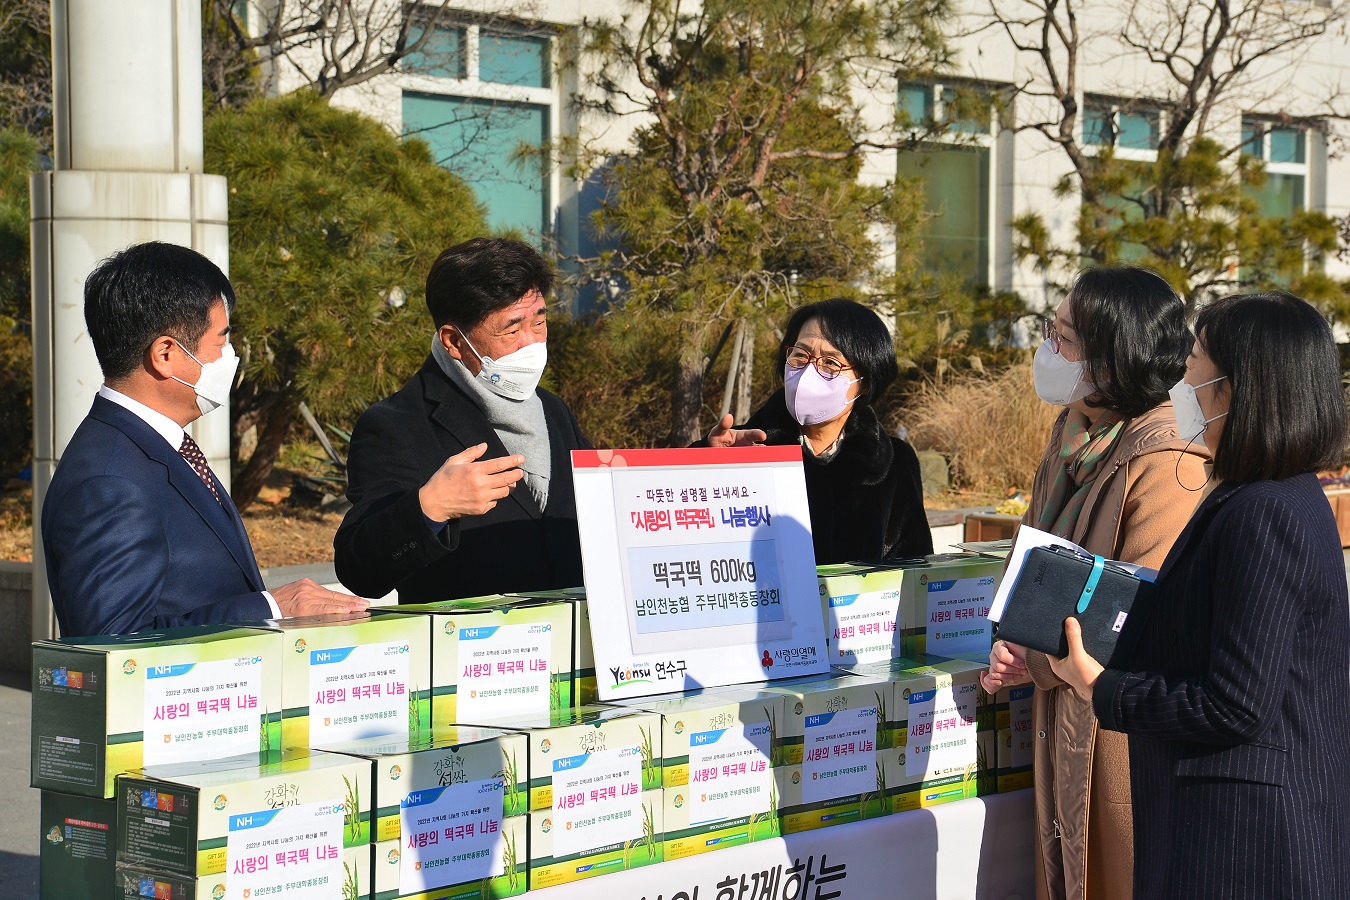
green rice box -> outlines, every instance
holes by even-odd
[[[987,698],[978,679],[987,666],[972,661],[943,659],[930,656],[882,664],[855,666],[850,671],[869,677],[888,677],[893,691],[886,710],[888,737],[878,759],[892,811],[897,812],[993,792],[989,774],[994,767],[992,729],[981,729],[981,720],[991,720],[980,711]],[[990,736],[981,744],[981,734]]]
[[[529,812],[529,888],[534,890],[578,881],[609,873],[639,868],[661,862],[663,858],[662,829],[662,790],[656,789],[633,794],[623,794],[594,804],[588,798],[586,806],[561,805],[553,809]]]
[[[625,707],[597,705],[557,711],[545,716],[514,719],[495,726],[525,734],[529,742],[529,810],[536,811],[560,808],[559,789],[569,796],[567,810],[583,805],[587,797],[577,797],[582,785],[612,787],[601,800],[615,800],[621,788],[632,794],[662,787],[662,724],[660,715]]]
[[[772,767],[781,761],[783,748],[776,734],[785,714],[786,696],[773,691],[725,690],[660,695],[623,701],[619,705],[662,714],[665,859],[680,858],[779,836],[778,801]]]
[[[591,705],[599,701],[591,635],[589,609],[584,586],[551,591],[525,592],[511,595],[530,599],[565,600],[573,604],[574,677],[573,694],[575,706]]]
[[[240,765],[273,759],[281,746],[280,724],[282,704],[281,634],[266,629],[223,626],[198,626],[114,636],[100,636],[39,641],[33,644],[32,679],[31,779],[32,787],[94,797],[112,798],[117,774],[146,766],[233,757]]]
[[[521,733],[477,726],[446,726],[416,737],[377,738],[334,745],[330,751],[371,760],[375,769],[373,777],[374,841],[380,842],[399,838],[402,834],[402,806],[411,794],[467,785],[499,793],[500,818],[522,815],[528,810],[529,753],[527,737]],[[420,797],[421,806],[436,798]],[[452,799],[447,796],[439,799],[439,806]]]
[[[238,769],[224,761],[152,767],[119,777],[117,786],[118,822],[118,862],[157,876],[179,876],[177,881],[192,885],[195,898],[222,896],[257,898],[285,894],[292,900],[307,896],[369,897],[370,887],[371,763],[367,760],[316,751],[290,751],[277,763]]]
[[[489,725],[512,718],[543,715],[572,706],[573,668],[573,607],[568,601],[527,600],[496,595],[488,597],[399,606],[390,611],[401,615],[426,617],[430,620],[432,655],[432,725],[437,727],[466,723]]]
[[[40,798],[39,837],[39,900],[107,900],[112,897],[116,849],[116,805],[114,800],[42,791]]]
[[[1034,761],[1034,720],[1033,707],[1034,685],[1027,684],[1001,690],[997,696],[997,716],[996,755],[998,791],[1002,793],[1032,787]]]
[[[423,620],[373,611],[352,616],[321,616],[287,619],[269,623],[283,634],[283,684],[282,739],[284,747],[323,748],[333,744],[386,735],[417,735],[430,728],[431,662],[429,625]]]
[[[775,771],[782,832],[788,834],[884,815],[890,811],[884,802],[878,747],[884,733],[885,709],[890,687],[886,679],[837,674],[755,687],[785,695],[783,765]]]
[[[867,565],[822,566],[817,569],[831,663],[846,666],[882,662],[890,658],[926,654],[950,656],[987,653],[992,642],[992,627],[987,615],[1002,574],[1003,562],[972,553],[949,553],[908,561]]]

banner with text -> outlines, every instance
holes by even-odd
[[[818,673],[828,669],[801,453],[799,445],[659,450],[573,451],[572,456],[586,586],[592,619],[614,622],[616,627],[592,630],[599,694],[605,700]]]

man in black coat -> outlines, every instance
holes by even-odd
[[[558,396],[536,386],[547,359],[546,299],[554,281],[550,266],[534,249],[516,240],[479,238],[443,251],[427,278],[427,303],[437,328],[428,361],[398,393],[372,406],[360,417],[353,432],[348,463],[348,497],[353,504],[334,538],[338,579],[358,596],[378,597],[397,589],[401,603],[415,603],[507,592],[542,590],[581,585],[582,570],[569,451],[591,447],[572,413]]]

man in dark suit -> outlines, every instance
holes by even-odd
[[[91,409],[62,455],[43,503],[41,527],[50,589],[62,634],[73,636],[126,633],[167,627],[353,611],[366,608],[366,601],[329,591],[307,579],[266,592],[242,519],[185,427],[200,416],[225,404],[238,362],[229,343],[229,314],[235,298],[228,280],[214,264],[193,250],[169,244],[149,243],[132,246],[100,263],[85,284],[85,322],[105,380]]]
[[[590,447],[572,413],[558,396],[536,386],[547,359],[546,301],[554,279],[548,263],[529,245],[506,239],[473,239],[442,252],[427,278],[427,303],[436,327],[430,355],[418,373],[397,393],[367,409],[354,427],[348,463],[350,509],[335,537],[335,559],[339,580],[358,595],[377,598],[397,588],[401,603],[424,602],[502,592],[549,589],[581,585],[582,572],[569,451]]]

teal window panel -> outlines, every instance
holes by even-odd
[[[479,77],[481,81],[531,87],[550,87],[550,43],[549,38],[481,31],[479,39]]]
[[[1108,213],[1108,221],[1113,228],[1120,228],[1125,225],[1138,223],[1145,217],[1139,201],[1146,199],[1147,186],[1139,177],[1130,177],[1120,194],[1108,195],[1101,198],[1101,205]],[[1123,240],[1119,247],[1119,261],[1126,263],[1138,262],[1146,258],[1149,254],[1147,247],[1139,243]]]
[[[930,85],[916,84],[900,84],[897,97],[897,104],[899,111],[903,113],[908,123],[912,125],[916,125],[930,121],[933,117],[934,112],[933,97],[933,90]]]
[[[1111,147],[1115,145],[1115,127],[1111,110],[1106,108],[1089,106],[1084,109],[1083,116],[1083,139],[1085,144],[1102,147]]]
[[[898,174],[902,177],[921,179],[927,208],[933,215],[924,225],[924,268],[932,273],[957,276],[971,286],[987,286],[990,251],[991,218],[989,197],[991,151],[983,147],[952,147],[899,154]]]
[[[958,90],[954,88],[942,88],[942,97],[944,106],[948,108],[949,130],[956,132],[970,134],[989,134],[991,129],[990,118],[987,111],[972,117],[953,118],[950,106],[958,100]]]
[[[1155,112],[1122,112],[1118,114],[1119,132],[1117,139],[1117,147],[1140,150],[1157,150],[1159,142],[1159,115]]]
[[[538,147],[550,141],[549,108],[545,106],[405,92],[402,99],[404,133],[420,136],[429,142],[436,158],[443,166],[463,178],[487,207],[489,224],[495,229],[515,229],[541,234],[550,231],[552,207],[547,176],[534,163],[514,163],[513,158],[521,146]]]
[[[1269,140],[1270,152],[1269,161],[1273,163],[1287,163],[1302,164],[1306,162],[1306,133],[1303,129],[1293,128],[1274,128],[1270,130]]]
[[[1258,158],[1264,158],[1264,130],[1262,125],[1259,121],[1244,117],[1241,128],[1242,140],[1240,152]]]
[[[1249,194],[1256,201],[1260,215],[1267,217],[1289,218],[1304,208],[1305,184],[1305,177],[1300,175],[1268,173],[1265,184],[1260,189],[1249,189]]]
[[[461,27],[436,27],[418,50],[404,57],[402,64],[405,71],[438,77],[465,79],[467,74],[466,31]],[[413,46],[425,32],[420,26],[409,30],[407,46]]]

